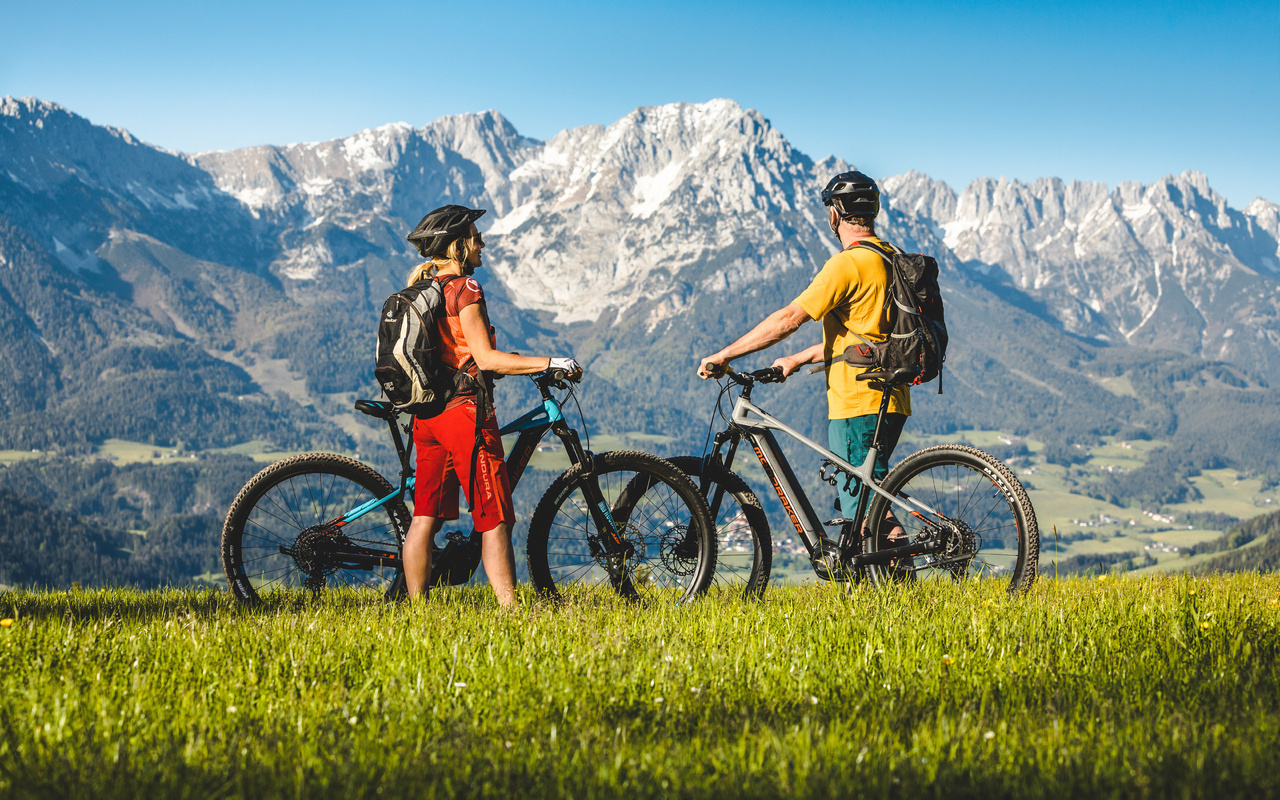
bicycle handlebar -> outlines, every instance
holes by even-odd
[[[781,367],[771,367],[748,372],[741,372],[728,365],[724,365],[724,374],[736,383],[744,387],[759,383],[782,383],[786,378]],[[891,385],[901,383],[908,383],[918,375],[918,370],[910,367],[903,367],[888,371],[884,370],[863,372],[856,375],[857,381],[873,381]]]
[[[566,389],[565,381],[579,383],[582,379],[584,373],[580,370],[572,373],[562,369],[553,369],[534,374],[530,376],[538,387],[542,389],[552,386],[558,389]]]
[[[726,365],[725,370],[727,376],[732,380],[742,386],[747,386],[757,382],[762,383],[780,383],[785,381],[786,377],[780,367],[770,367],[746,373],[735,370],[732,366]]]

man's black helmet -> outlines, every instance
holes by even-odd
[[[487,212],[483,209],[472,209],[459,205],[447,205],[429,212],[422,219],[406,238],[418,251],[423,258],[431,258],[446,255],[448,247],[457,238],[466,235],[472,223]]]
[[[877,185],[873,179],[858,171],[849,171],[834,176],[820,195],[824,206],[834,206],[841,218],[856,217],[875,217],[880,209],[880,193]]]

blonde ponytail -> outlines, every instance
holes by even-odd
[[[439,269],[454,264],[465,264],[473,249],[469,245],[469,237],[462,237],[451,242],[446,251],[446,256],[438,256],[414,268],[408,275],[408,285],[411,286],[416,283],[427,278],[435,277]]]

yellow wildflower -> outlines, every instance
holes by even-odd
[[[7,618],[3,619],[0,619],[0,627],[9,628],[15,621],[11,618]]]
[[[954,663],[954,659],[948,654],[944,654],[941,659],[942,665],[949,667]]]

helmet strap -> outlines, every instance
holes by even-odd
[[[830,229],[839,241],[838,227],[841,221],[841,218],[838,207],[830,206],[836,212],[833,219],[831,214],[828,212],[828,220]]]

